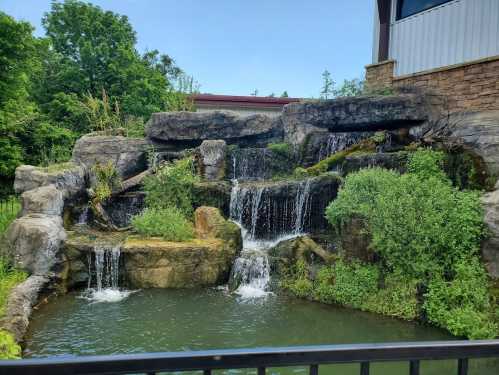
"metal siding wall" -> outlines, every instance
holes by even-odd
[[[390,46],[390,58],[396,60],[395,76],[399,76],[488,57],[499,55],[499,0],[457,0],[399,21],[395,21],[396,0],[393,0]]]

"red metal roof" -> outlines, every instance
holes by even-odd
[[[195,94],[191,96],[196,104],[221,105],[225,104],[230,105],[248,105],[257,107],[259,106],[263,106],[267,107],[272,106],[282,106],[293,102],[297,102],[301,100],[300,98],[289,98],[271,97],[249,96],[214,95],[212,94]]]

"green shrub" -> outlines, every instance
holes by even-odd
[[[194,183],[199,181],[199,177],[195,174],[194,167],[194,163],[192,158],[185,158],[165,165],[159,168],[155,174],[145,179],[144,185],[144,189],[146,193],[146,205],[151,208],[177,207],[185,216],[190,217],[193,212],[193,195]]]
[[[326,210],[326,217],[338,231],[352,216],[363,219],[365,228],[371,238],[370,246],[376,253],[379,260],[378,264],[384,274],[405,275],[400,281],[386,279],[385,291],[370,294],[370,298],[361,308],[396,316],[409,317],[416,314],[415,288],[420,283],[427,286],[428,292],[425,296],[424,308],[429,320],[455,334],[473,338],[492,337],[497,334],[497,327],[491,321],[486,275],[478,260],[479,245],[485,233],[479,193],[471,191],[460,191],[454,187],[441,169],[444,154],[420,149],[410,158],[407,174],[401,175],[395,172],[377,168],[362,170],[347,176],[336,200],[331,203]],[[398,299],[410,301],[408,310],[397,310]],[[339,297],[334,294],[334,299],[343,303]],[[403,287],[404,282],[409,288]]]
[[[15,341],[12,335],[6,331],[0,329],[0,360],[15,359],[21,359],[21,348]]]
[[[379,271],[376,266],[366,265],[359,262],[354,262],[348,263],[340,259],[331,267],[324,267],[319,271],[317,279],[316,298],[320,301],[328,303],[336,303],[357,308],[361,308],[369,296],[377,291],[379,275]]]
[[[478,257],[473,257],[461,261],[454,266],[455,274],[453,280],[447,281],[442,277],[435,277],[429,283],[424,305],[429,320],[439,326],[447,329],[455,335],[473,338],[493,338],[498,335],[498,327],[490,321],[490,297],[487,287],[488,283],[487,276],[484,269],[480,264]]]
[[[164,208],[148,208],[142,213],[132,218],[132,225],[135,231],[141,235],[145,236],[160,237],[168,241],[186,241],[192,239],[194,236],[194,229],[192,223],[187,220],[182,211],[174,207],[168,207]]]
[[[267,148],[273,152],[274,153],[283,157],[288,158],[292,157],[293,151],[293,147],[291,144],[283,142],[284,143],[271,143],[267,145]]]

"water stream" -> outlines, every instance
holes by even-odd
[[[90,300],[92,302],[118,302],[124,299],[130,295],[131,291],[125,290],[119,288],[119,275],[120,255],[121,253],[119,245],[109,246],[104,246],[100,245],[94,247],[93,252],[88,254],[88,261],[89,277],[87,290],[82,294],[83,298]],[[92,277],[93,273],[95,274],[95,283]],[[94,271],[92,272],[92,264]],[[92,263],[92,257],[94,261]]]

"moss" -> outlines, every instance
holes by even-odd
[[[344,161],[347,156],[369,154],[375,152],[378,144],[385,142],[386,137],[385,132],[377,132],[375,135],[367,139],[365,139],[354,145],[353,145],[346,149],[338,152],[320,161],[311,167],[305,168],[296,168],[294,174],[296,176],[300,176],[304,175],[309,176],[317,176],[330,170]]]
[[[447,151],[444,166],[445,171],[453,183],[453,185],[461,189],[486,190],[493,190],[495,179],[489,175],[486,165],[481,157],[468,150],[459,148],[454,150]]]
[[[21,348],[16,342],[13,336],[8,332],[4,330],[0,330],[0,360],[15,359],[21,359]]]

